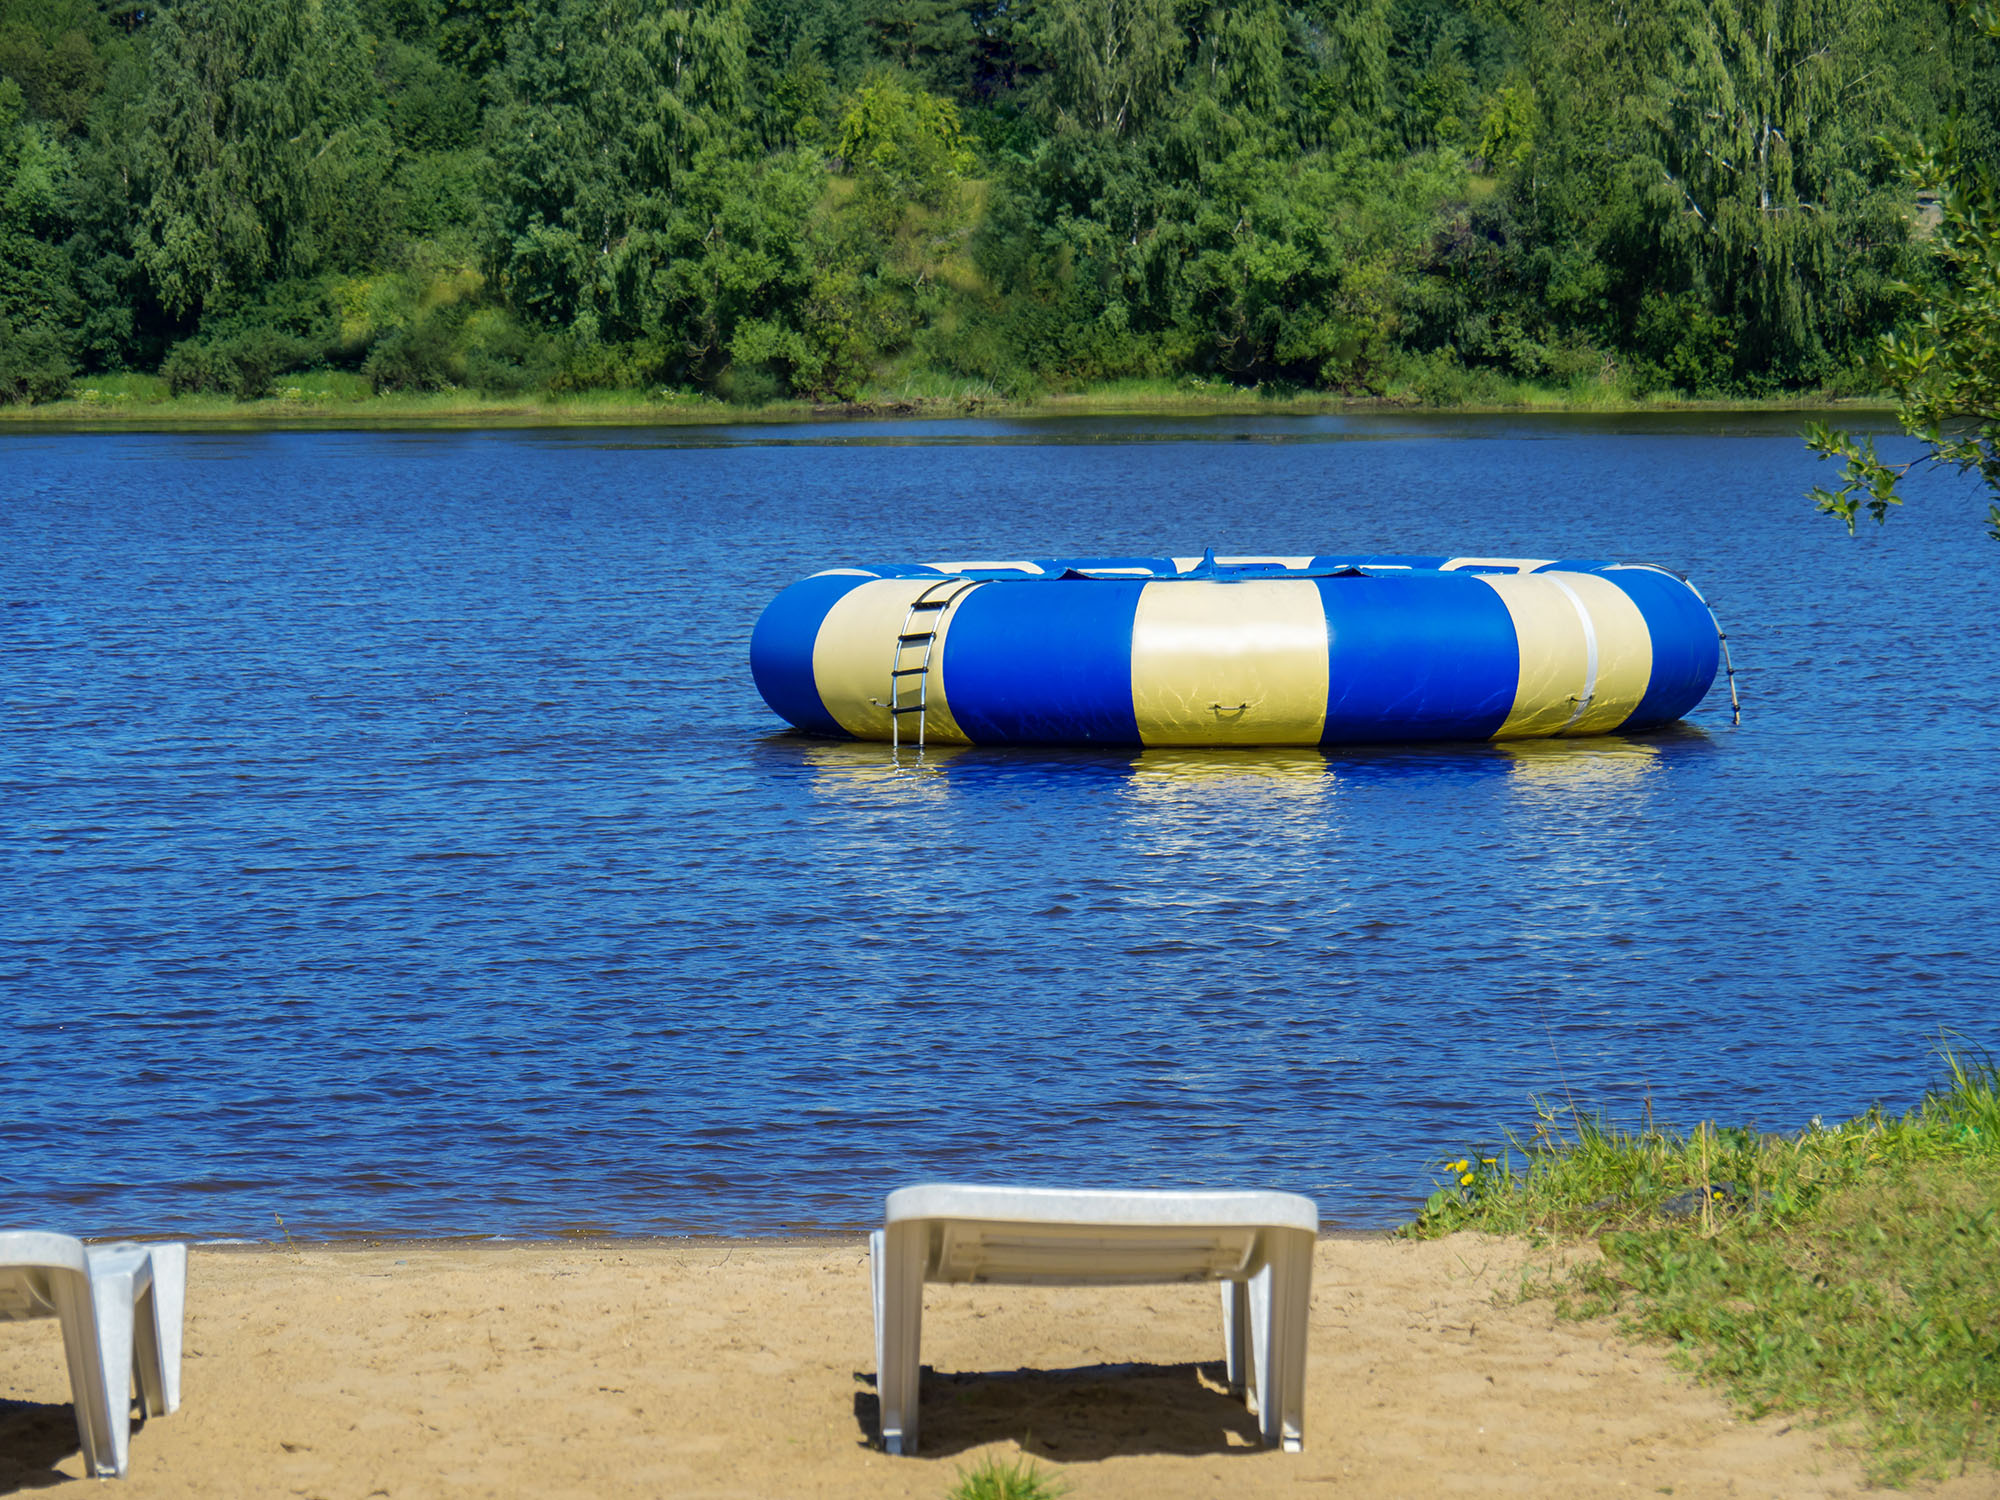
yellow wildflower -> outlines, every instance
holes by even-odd
[[[1461,1185],[1471,1185],[1475,1180],[1475,1174],[1467,1170],[1460,1178]]]

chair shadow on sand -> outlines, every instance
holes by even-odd
[[[0,1399],[0,1496],[75,1482],[75,1476],[58,1471],[57,1465],[81,1452],[74,1410],[70,1404]],[[137,1432],[143,1424],[143,1417],[135,1417],[132,1431]]]
[[[1164,1364],[1128,1363],[990,1372],[940,1373],[924,1365],[920,1385],[922,1427],[918,1457],[948,1457],[999,1441],[1032,1442],[1035,1453],[1060,1461],[1088,1461],[1142,1453],[1194,1455],[1263,1451],[1256,1417],[1227,1387],[1222,1362]],[[880,1408],[872,1372],[855,1372],[854,1417],[864,1445],[879,1446]]]

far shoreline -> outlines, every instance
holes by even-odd
[[[1885,397],[1835,397],[1819,392],[1781,397],[1714,399],[1669,396],[1631,397],[1615,392],[1527,392],[1521,400],[1434,405],[1390,396],[1355,397],[1323,393],[1173,390],[1144,383],[1026,399],[879,396],[846,402],[787,401],[752,408],[688,394],[609,391],[560,396],[489,398],[462,391],[349,398],[293,389],[258,400],[206,397],[106,397],[93,390],[56,402],[0,406],[0,431],[280,431],[604,428],[755,428],[846,423],[980,421],[1033,422],[1074,418],[1179,420],[1348,416],[1446,421],[1470,417],[1566,418],[1730,417],[1829,413],[1893,424],[1894,403]]]

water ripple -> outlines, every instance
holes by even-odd
[[[1786,420],[1369,422],[1332,418],[1195,424],[968,424],[703,433],[20,434],[0,436],[0,995],[0,1219],[96,1232],[322,1235],[744,1232],[866,1224],[887,1188],[921,1177],[1286,1186],[1315,1195],[1333,1222],[1385,1223],[1421,1198],[1429,1160],[1552,1096],[1685,1122],[1712,1114],[1780,1129],[1920,1092],[1941,1030],[2000,1046],[1988,899],[2000,869],[1987,828],[2000,786],[2000,581],[1966,487],[1939,480],[1885,531],[1850,542],[1799,499],[1817,474]],[[968,553],[1187,552],[1211,544],[1250,551],[1416,551],[1635,556],[1686,568],[1724,614],[1746,697],[1739,730],[1719,692],[1681,730],[1629,740],[1236,753],[938,750],[900,769],[882,749],[784,736],[749,684],[745,641],[758,609],[786,581],[834,562]]]

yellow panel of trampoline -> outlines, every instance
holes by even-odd
[[[1559,578],[1551,575],[1477,575],[1502,598],[1516,631],[1520,670],[1514,704],[1494,738],[1503,739],[1558,734],[1592,734],[1614,729],[1632,713],[1645,694],[1652,668],[1651,638],[1643,616],[1630,597],[1606,578],[1567,572]]]
[[[813,675],[823,704],[841,727],[858,738],[890,740],[891,658],[913,600],[939,582],[938,578],[879,579],[854,588],[836,601],[821,623],[813,648]],[[945,646],[954,610],[948,608],[939,622],[925,677],[924,740],[937,743],[970,743],[950,712],[942,671]],[[902,678],[901,703],[916,703],[916,677]],[[901,738],[916,741],[916,714],[902,716]],[[922,645],[917,644],[900,658],[906,667],[923,664]],[[910,629],[921,629],[922,614]]]
[[[1329,683],[1327,622],[1318,589],[1310,580],[1265,580],[1227,583],[1189,580],[1147,583],[1140,594],[1132,632],[1131,685],[1136,723],[1144,745],[1317,744],[1323,731]]]

